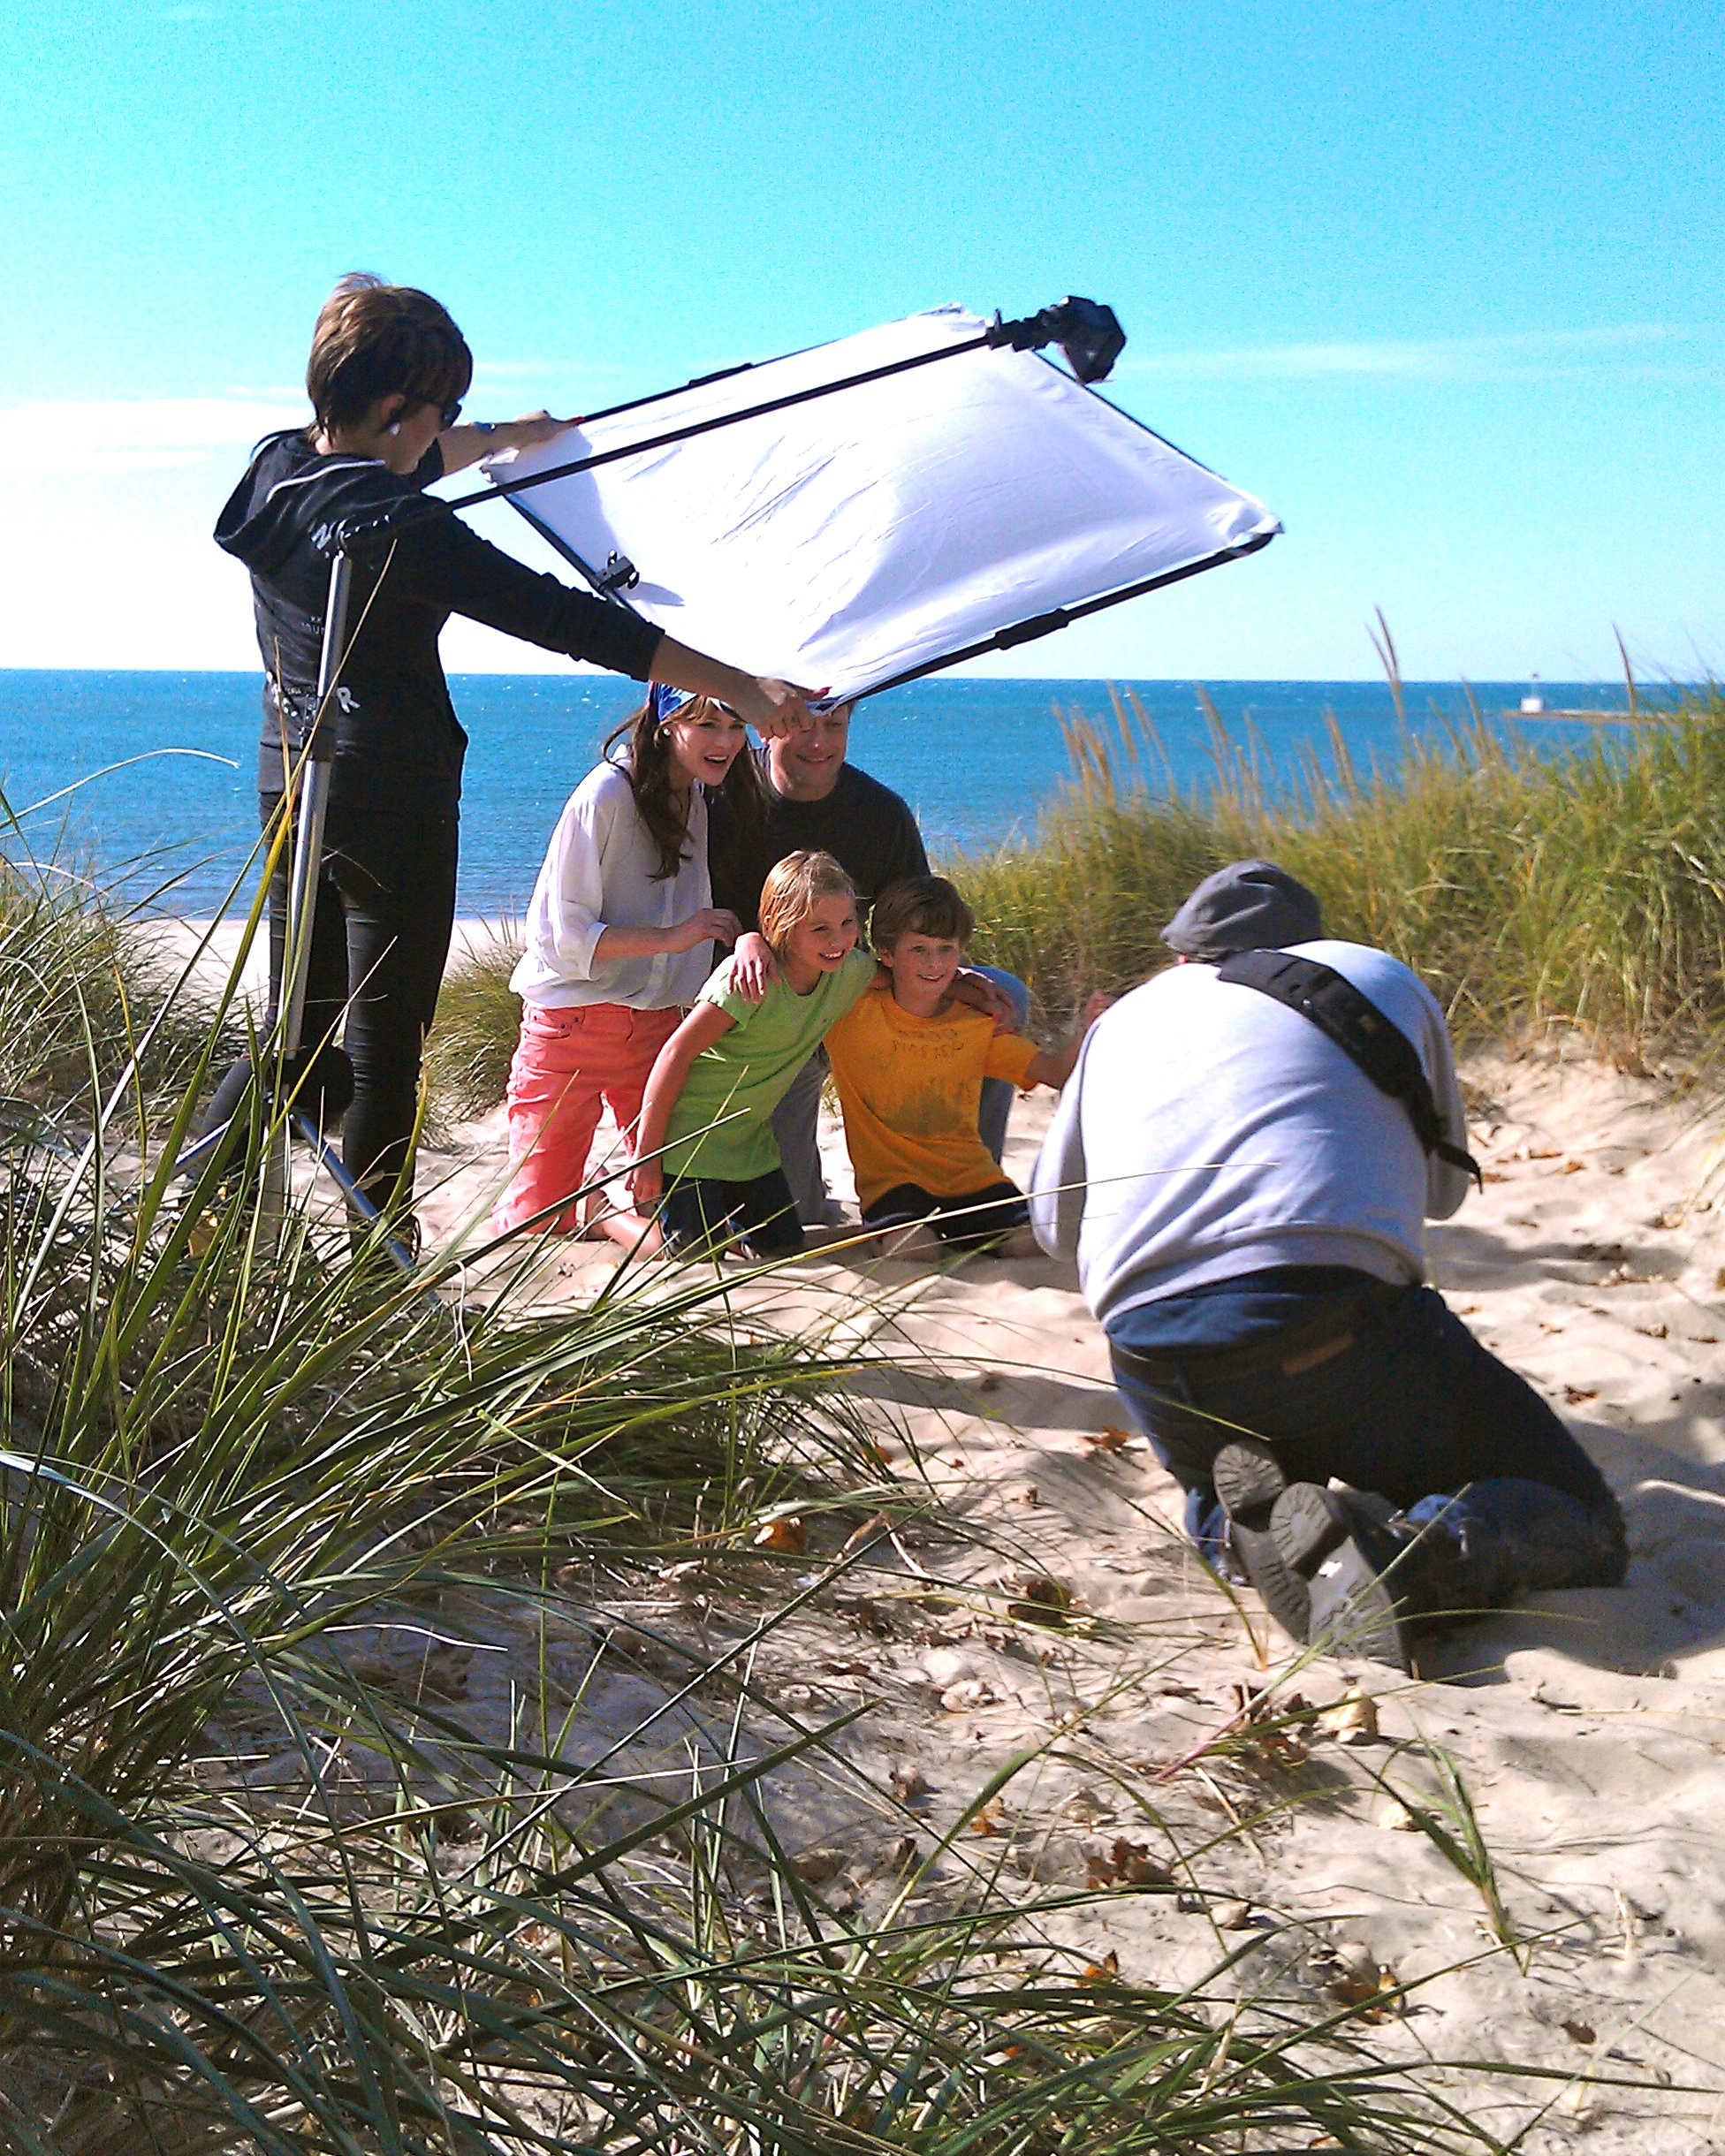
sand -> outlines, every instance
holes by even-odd
[[[1430,1274],[1481,1338],[1553,1400],[1612,1482],[1630,1522],[1632,1564],[1623,1590],[1545,1596],[1455,1635],[1410,1679],[1342,1655],[1298,1667],[1250,1593],[1231,1601],[1181,1543],[1175,1490],[1126,1426],[1101,1340],[1068,1269],[1045,1259],[862,1270],[840,1252],[735,1291],[738,1323],[875,1340],[921,1370],[887,1404],[893,1469],[966,1531],[911,1533],[822,1594],[762,1649],[754,1672],[758,1720],[816,1727],[862,1701],[870,1709],[837,1748],[862,1778],[787,1773],[773,1784],[782,1832],[832,1908],[868,1909],[910,1837],[922,1850],[1014,1753],[1042,1747],[961,1856],[1035,1881],[1107,1889],[1058,1920],[1057,1934],[1144,1981],[1189,1981],[1241,1947],[1239,1988],[1319,1999],[1391,1977],[1419,1988],[1372,2036],[1389,2056],[1521,2061],[1556,2076],[1542,2087],[1459,2075],[1446,2084],[1474,2116],[1506,2132],[1549,2105],[1524,2147],[1725,2151],[1725,1883],[1715,1819],[1725,1803],[1725,1176],[1711,1105],[1582,1057],[1472,1058],[1464,1068],[1487,1187],[1430,1237]],[[680,1666],[743,1637],[754,1615],[689,1572],[647,1582],[590,1612],[640,1651],[587,1691],[574,1749],[612,1746],[643,1775],[676,1758],[699,1711],[657,1714]],[[502,1165],[501,1118],[490,1116],[422,1164],[422,1219],[435,1246],[483,1213]],[[1513,1954],[1494,1936],[1489,1896],[1394,1797],[1440,1806],[1447,1758],[1472,1805]],[[482,1719],[535,1643],[475,1606],[462,1692]],[[545,1248],[534,1294],[547,1304],[581,1301],[614,1276],[609,1247],[562,1240]],[[1278,1712],[1369,1696],[1371,1710],[1292,1725],[1292,1742],[1242,1733],[1242,1697],[1267,1685]],[[1005,1165],[1022,1183],[1047,1112],[1020,1105]],[[834,1191],[850,1200],[839,1131],[826,1118],[822,1136]],[[1170,1891],[1129,1891],[1144,1864],[1169,1867]],[[786,1560],[786,1587],[820,1583],[814,1558]],[[1054,1625],[1028,1622],[1048,1593],[1071,1600]]]

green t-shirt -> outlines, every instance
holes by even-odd
[[[782,981],[771,983],[759,1004],[750,1004],[731,991],[729,960],[710,976],[699,997],[732,1018],[733,1027],[694,1060],[670,1117],[663,1167],[666,1180],[685,1175],[741,1182],[767,1174],[781,1164],[770,1116],[826,1032],[853,1006],[876,977],[876,961],[865,952],[852,951],[834,974],[824,975],[808,995],[798,995]]]

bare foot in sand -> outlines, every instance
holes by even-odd
[[[657,1218],[642,1215],[632,1210],[613,1208],[604,1192],[594,1192],[584,1203],[581,1234],[587,1239],[605,1239],[642,1257],[657,1256],[664,1247]]]

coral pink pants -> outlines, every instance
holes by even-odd
[[[520,1036],[512,1063],[506,1097],[512,1179],[490,1225],[495,1233],[506,1232],[581,1188],[603,1105],[609,1107],[627,1145],[631,1147],[646,1082],[658,1052],[682,1021],[680,1008],[640,1010],[615,1003],[552,1008],[524,1002]],[[543,1223],[547,1227],[567,1231],[579,1226],[574,1208]],[[614,1203],[627,1203],[619,1184],[612,1187]]]

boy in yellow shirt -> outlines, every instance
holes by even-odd
[[[945,1247],[1014,1254],[1031,1249],[1023,1196],[1001,1173],[977,1135],[977,1106],[984,1078],[1002,1077],[1027,1091],[1037,1084],[1060,1088],[1074,1067],[1084,1032],[1111,999],[1092,996],[1077,1034],[1060,1051],[1045,1051],[1021,1035],[996,1032],[992,1020],[954,999],[951,992],[975,920],[954,885],[930,875],[892,884],[874,904],[870,937],[882,974],[826,1036],[864,1225],[898,1232],[895,1256],[931,1256]]]

